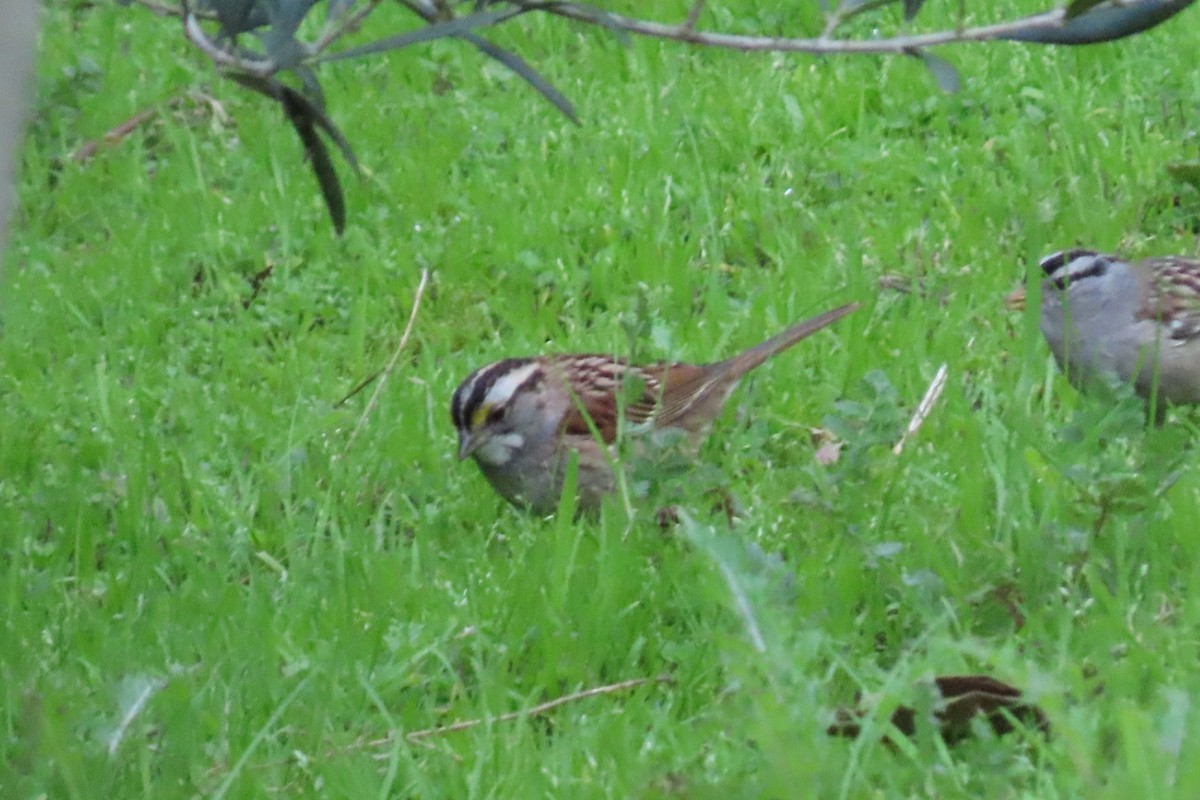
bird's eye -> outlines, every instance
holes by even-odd
[[[487,416],[487,420],[488,424],[495,424],[500,422],[504,419],[506,412],[506,408],[503,406],[496,406],[490,410]]]

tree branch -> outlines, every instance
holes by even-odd
[[[854,54],[899,55],[948,44],[1002,40],[1055,44],[1091,44],[1139,33],[1162,22],[1191,5],[1195,0],[1112,0],[1071,17],[1066,6],[1014,20],[946,30],[863,39],[842,39],[834,36],[838,28],[851,19],[901,0],[867,0],[828,12],[824,31],[816,38],[771,37],[700,30],[696,28],[707,0],[694,0],[683,23],[671,24],[609,12],[593,5],[569,0],[507,0],[489,5],[510,5],[520,13],[535,11],[634,35],[738,51],[796,52],[817,55]],[[214,19],[213,14],[194,11],[184,3],[178,6],[159,0],[132,0],[158,14],[182,17],[187,38],[217,65],[265,78],[280,69],[271,58],[250,59],[218,46],[201,30],[198,19]],[[359,29],[368,16],[381,4],[381,0],[367,0],[363,7],[332,24],[306,48],[305,63],[312,63],[341,38]],[[445,0],[398,0],[399,4],[417,14],[429,25],[455,20],[454,4]]]
[[[344,36],[359,29],[366,19],[378,6],[381,0],[368,0],[362,8],[352,14],[344,15],[338,23],[330,26],[312,46],[312,53],[321,53]]]
[[[1068,20],[1065,9],[1059,8],[1015,20],[967,28],[862,40],[836,39],[826,35],[816,38],[767,37],[696,30],[685,24],[672,25],[603,12],[604,24],[614,29],[643,36],[739,51],[801,52],[817,55],[850,54],[905,54],[912,50],[957,43],[989,41],[999,39],[1032,40],[1034,31],[1046,32],[1035,40],[1050,43],[1075,43],[1057,41],[1053,34],[1078,26],[1091,15],[1119,11],[1127,15],[1138,15],[1130,25],[1100,32],[1089,42],[1103,41],[1139,32],[1170,17],[1192,4],[1193,0],[1114,0],[1114,5],[1095,9]],[[510,0],[514,5],[588,23],[597,22],[597,10],[589,6],[572,2],[548,2],[544,0]]]
[[[185,36],[218,66],[240,71],[259,78],[268,78],[280,69],[272,59],[246,59],[221,48],[209,39],[200,26],[197,17],[189,11],[183,14]]]

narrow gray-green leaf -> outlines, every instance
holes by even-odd
[[[339,19],[353,7],[357,0],[329,0],[327,7],[327,11],[326,18],[327,22]]]
[[[289,119],[302,142],[307,159],[312,167],[336,233],[340,236],[344,231],[346,214],[344,197],[337,174],[327,149],[317,132],[311,113],[313,107],[295,91],[285,87],[281,101]]]
[[[408,33],[389,37],[341,51],[322,57],[320,61],[336,61],[370,54],[386,52],[403,48],[417,43],[458,36],[471,32],[475,29],[492,25],[524,12],[520,9],[494,9],[459,17],[449,21],[434,23]]]
[[[216,15],[221,27],[221,35],[231,38],[269,24],[268,10],[255,0],[207,0],[204,5]]]
[[[1064,13],[1064,18],[1068,20],[1085,13],[1096,6],[1108,0],[1072,0],[1067,6]]]
[[[293,31],[289,31],[287,26],[277,26],[273,25],[266,29],[261,38],[265,53],[279,69],[290,69],[298,66],[306,55],[305,49],[295,37]]]
[[[326,106],[325,95],[314,71],[305,65],[297,65],[292,67],[292,72],[299,77],[303,85],[305,97],[309,99],[315,106],[323,111]]]
[[[270,24],[260,39],[267,54],[277,67],[287,69],[299,65],[307,54],[305,48],[297,39],[295,35],[304,18],[315,4],[315,0],[271,0],[267,5]]]
[[[360,170],[357,160],[348,142],[324,111],[303,95],[274,78],[265,78],[234,72],[225,72],[225,76],[248,88],[285,104],[285,95],[290,94],[295,96],[286,99],[287,103],[305,105],[307,115],[311,121],[332,139],[342,152],[347,161],[356,171]]]
[[[961,85],[957,69],[948,61],[924,49],[911,49],[906,52],[922,60],[942,91],[946,93],[956,93]]]
[[[996,37],[1005,40],[1044,44],[1083,45],[1111,41],[1139,33],[1160,24],[1191,5],[1195,0],[1134,0],[1126,4],[1095,7],[1080,15],[1065,21],[1062,25],[1050,27],[1035,23],[1029,27]]]
[[[506,66],[541,94],[574,123],[579,124],[573,104],[547,80],[517,54],[506,50],[473,33],[462,34],[462,38],[474,45],[482,52]]]
[[[315,4],[316,0],[272,0],[266,5],[271,25],[285,30],[290,34],[294,34],[307,14]]]
[[[299,92],[275,78],[268,78],[236,72],[225,72],[227,77],[250,89],[279,102],[302,143],[306,158],[312,167],[334,228],[339,236],[344,231],[346,214],[344,198],[338,177],[326,147],[318,132],[318,127],[331,136],[357,171],[357,164],[346,140],[320,108]]]

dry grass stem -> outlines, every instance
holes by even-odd
[[[465,730],[479,726],[489,721],[495,723],[512,721],[542,714],[564,705],[592,697],[617,693],[651,683],[672,683],[672,678],[666,674],[651,678],[636,678],[612,684],[589,688],[553,699],[526,709],[506,713],[490,719],[479,718],[461,721],[439,727],[414,731],[405,735],[406,740],[413,742],[429,737]],[[391,741],[391,737],[368,743],[374,746],[381,746]]]
[[[393,370],[410,337],[423,295],[426,289],[429,277],[428,267],[422,270],[420,281],[414,296],[410,314],[399,342],[388,364],[382,371],[371,376],[358,385],[336,405],[340,406],[377,377],[381,378],[357,423],[350,435],[343,450],[343,458],[347,453],[370,415],[378,403],[378,399],[387,383],[387,378]]]
[[[893,454],[900,455],[906,443],[919,429],[931,412],[934,405],[939,398],[944,388],[948,373],[948,366],[944,362],[939,368],[909,423],[905,432],[893,448]]]

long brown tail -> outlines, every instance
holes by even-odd
[[[728,360],[701,366],[677,364],[671,367],[672,382],[664,384],[654,417],[656,427],[665,428],[681,426],[694,432],[706,428],[719,411],[742,376],[774,355],[847,315],[859,307],[859,303],[850,303],[799,323],[770,339]],[[696,413],[697,408],[708,410],[704,413]]]
[[[756,346],[722,363],[727,369],[726,373],[738,377],[760,365],[773,356],[846,316],[860,307],[859,302],[853,302],[831,310],[796,324],[779,334]]]

